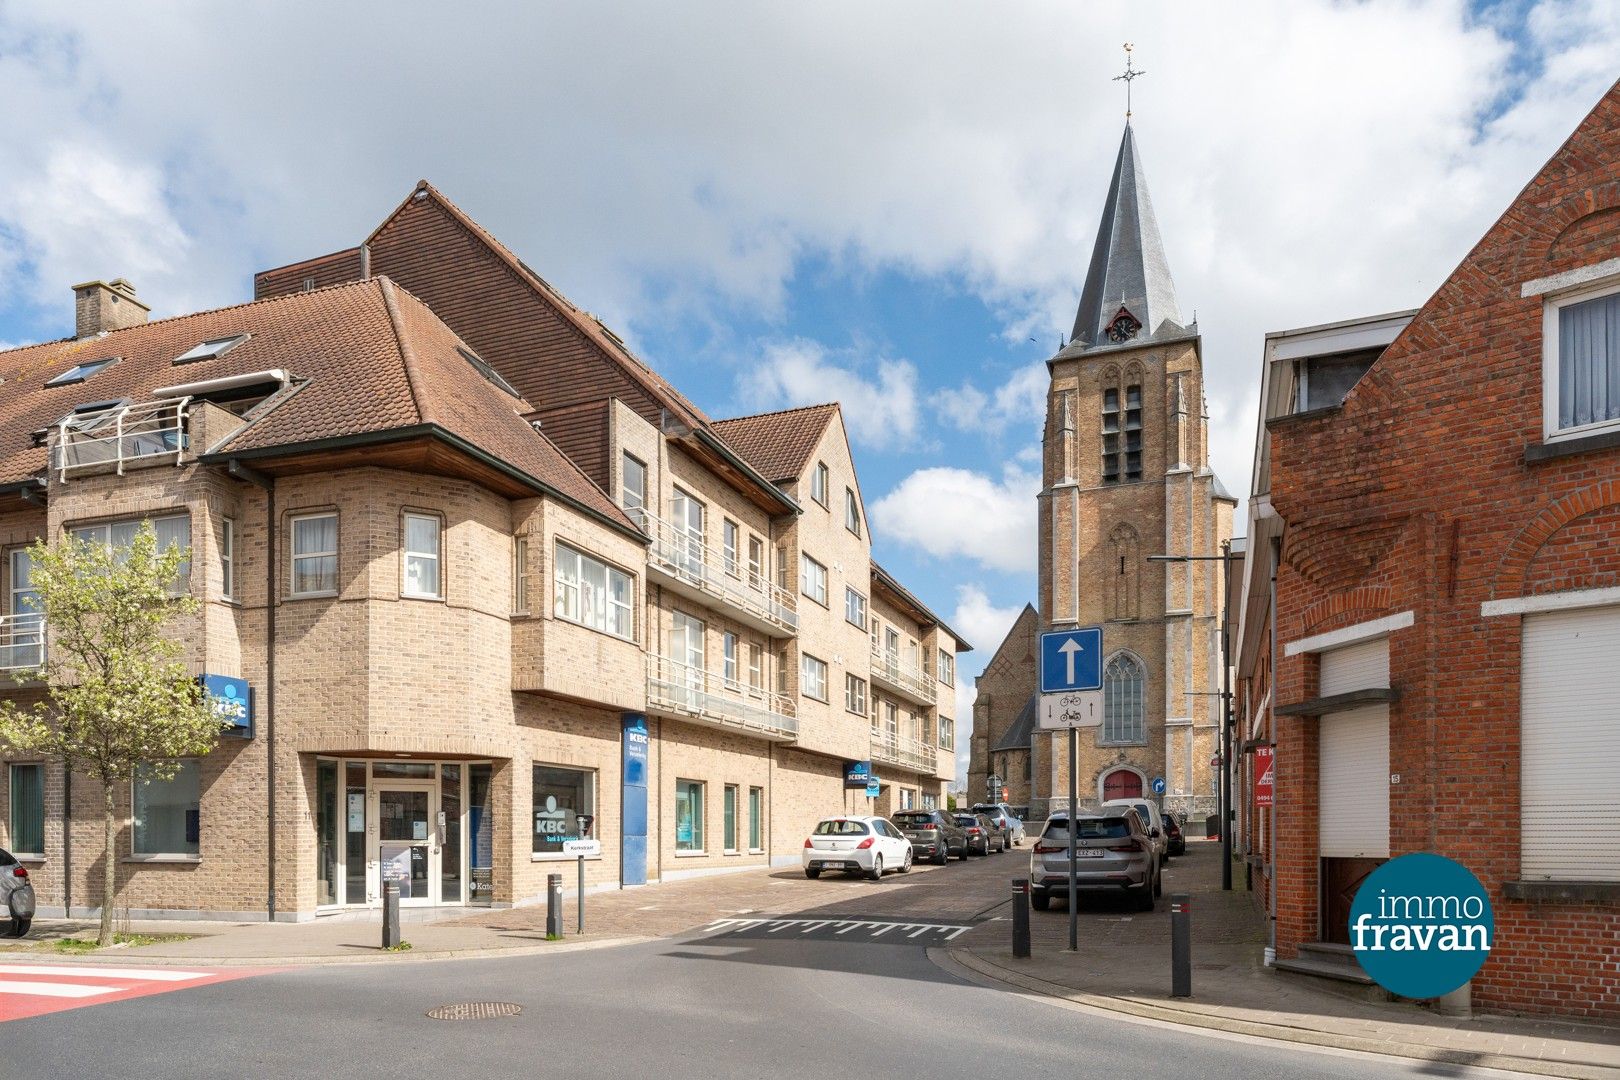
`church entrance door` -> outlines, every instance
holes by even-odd
[[[1104,801],[1141,797],[1143,793],[1143,784],[1141,776],[1132,770],[1118,769],[1105,776],[1103,784]]]

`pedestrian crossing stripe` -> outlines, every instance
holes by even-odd
[[[816,919],[729,918],[717,920],[702,928],[703,933],[732,933],[761,929],[768,934],[784,934],[790,931],[806,934],[830,927],[836,936],[862,931],[870,938],[879,938],[891,932],[897,932],[897,938],[914,939],[930,933],[942,935],[945,940],[952,940],[972,927],[968,925],[925,922],[910,922],[861,919],[856,920]]]
[[[170,992],[266,972],[272,969],[178,969],[164,966],[142,967],[89,964],[52,964],[14,963],[0,965],[0,1022],[23,1019],[69,1009]]]

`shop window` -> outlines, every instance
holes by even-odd
[[[436,514],[404,513],[403,520],[404,575],[402,595],[409,597],[435,599],[442,598],[441,575],[442,521]]]
[[[676,779],[675,825],[676,829],[676,852],[681,853],[699,853],[704,851],[704,797],[705,785],[698,781]]]
[[[335,593],[338,587],[338,518],[335,512],[294,516],[291,520],[292,541],[291,546],[291,596],[325,595]]]
[[[590,771],[538,764],[533,766],[533,835],[532,852],[536,855],[562,855],[564,841],[584,839],[591,835],[595,817],[595,774]]]
[[[10,811],[9,844],[14,854],[21,856],[31,855],[44,858],[44,766],[38,763],[12,764],[9,771]]]
[[[133,785],[133,853],[137,856],[198,856],[200,852],[199,768],[197,759],[185,759],[175,763],[173,777],[162,779],[152,765],[143,764],[137,767]]]

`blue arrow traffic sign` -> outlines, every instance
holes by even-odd
[[[1151,782],[1151,790],[1153,794],[1160,795],[1164,794],[1166,790],[1166,780],[1162,777],[1154,777]]]
[[[1042,694],[1102,689],[1102,631],[1100,627],[1086,627],[1072,630],[1041,633],[1041,673],[1040,686]]]

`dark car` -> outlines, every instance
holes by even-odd
[[[26,869],[7,851],[0,849],[0,912],[7,920],[4,930],[0,932],[0,936],[21,937],[28,933],[35,910],[35,894]]]
[[[1173,856],[1184,856],[1186,852],[1186,843],[1184,834],[1173,813],[1166,811],[1164,815],[1164,828],[1168,843],[1168,853]]]
[[[981,803],[970,807],[972,813],[985,815],[1002,833],[1004,844],[1008,846],[1015,846],[1021,842],[1023,831],[1023,819],[1015,814],[1012,807],[1005,803]]]
[[[932,859],[937,865],[944,865],[950,856],[955,855],[965,862],[968,856],[968,836],[952,817],[939,810],[906,810],[892,814],[889,819],[911,843],[917,859]]]
[[[955,813],[954,819],[967,835],[967,846],[970,853],[984,855],[1007,850],[1007,844],[1004,832],[998,828],[988,816],[983,814]]]

